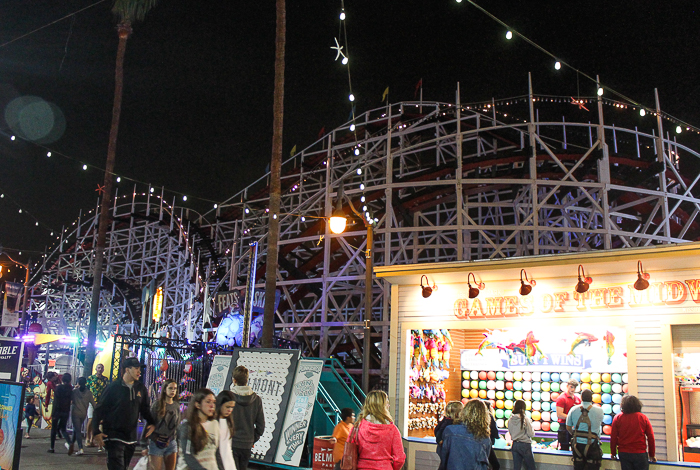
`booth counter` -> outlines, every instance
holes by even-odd
[[[601,440],[609,441],[610,425],[625,393],[637,395],[645,405],[643,411],[649,418],[656,434],[656,451],[658,460],[692,466],[700,454],[700,397],[700,243],[666,246],[478,261],[377,267],[375,274],[391,283],[390,374],[389,394],[396,423],[405,441],[408,470],[437,468],[433,428],[449,401],[480,398],[491,403],[499,429],[504,433],[515,400],[525,399],[542,450],[536,450],[536,460],[543,464],[571,466],[570,454],[555,451],[558,426],[555,402],[568,380],[577,379],[581,384],[577,392],[587,388],[593,392],[594,400],[606,413]],[[510,459],[510,451],[498,451],[500,459]],[[617,468],[618,463],[606,462],[602,468]]]

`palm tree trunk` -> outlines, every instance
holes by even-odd
[[[100,204],[100,210],[97,241],[95,248],[94,273],[93,285],[88,332],[88,343],[86,349],[85,365],[83,375],[87,377],[92,374],[92,370],[95,357],[95,349],[103,263],[107,229],[110,221],[109,213],[112,203],[113,183],[114,179],[113,174],[115,163],[117,141],[121,110],[123,87],[123,69],[126,44],[132,31],[131,22],[127,21],[119,24],[117,28],[119,37],[115,71],[115,88],[110,133],[104,179],[104,190]]]
[[[279,219],[281,191],[280,183],[281,173],[284,90],[285,56],[286,38],[286,11],[285,0],[276,0],[276,47],[274,93],[273,122],[273,136],[270,181],[270,202],[268,242],[266,265],[265,301],[262,340],[263,347],[269,348],[273,346],[275,311],[275,296],[278,266]]]

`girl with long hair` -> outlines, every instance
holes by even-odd
[[[179,453],[177,463],[177,470],[218,470],[217,459],[217,451],[219,444],[219,423],[216,417],[216,398],[211,390],[204,388],[197,390],[190,401],[185,415],[185,419],[178,429]]]
[[[168,379],[163,382],[159,398],[152,404],[151,413],[156,421],[155,428],[149,437],[148,453],[150,468],[154,470],[161,470],[164,463],[166,470],[174,470],[176,466],[178,449],[176,436],[180,418],[179,401],[177,400],[178,386],[176,380]]]
[[[386,392],[375,390],[367,394],[364,405],[359,415],[355,429],[346,442],[357,442],[358,450],[358,457],[357,470],[399,470],[404,464],[406,457],[404,452],[400,434],[394,423],[389,411],[389,401]]]
[[[236,467],[232,451],[232,437],[234,434],[234,425],[232,412],[236,403],[233,392],[224,389],[217,397],[216,402],[216,415],[219,421],[219,429],[220,433],[219,450],[223,466],[223,470],[236,470]]]
[[[613,419],[610,444],[611,448],[611,459],[619,458],[622,470],[648,470],[650,461],[656,463],[654,433],[649,419],[641,412],[643,404],[635,395],[627,395],[622,398],[620,405],[622,413],[618,413]]]
[[[80,377],[78,380],[78,387],[72,390],[72,400],[71,417],[73,429],[73,434],[69,449],[69,454],[73,454],[74,444],[77,442],[79,450],[75,455],[83,455],[82,427],[87,417],[88,405],[95,407],[96,403],[92,393],[87,386],[87,381],[85,377]]]
[[[530,419],[526,414],[526,402],[520,399],[515,402],[512,414],[508,422],[508,428],[513,444],[511,449],[513,457],[513,470],[520,470],[522,464],[524,463],[527,470],[535,470],[535,463],[531,445],[532,439],[535,435]]]
[[[489,454],[491,449],[490,430],[490,415],[485,404],[480,400],[470,400],[464,407],[460,413],[456,424],[447,427],[443,433],[443,442],[440,456],[441,460],[441,468],[448,470],[487,470],[489,465]]]

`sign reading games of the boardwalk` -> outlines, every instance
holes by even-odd
[[[298,466],[300,461],[314,407],[317,390],[323,366],[323,360],[301,359],[298,364],[291,396],[289,402],[280,440],[277,449],[275,463],[287,465]]]
[[[532,329],[526,328],[513,328],[493,330],[486,333],[478,349],[469,349],[461,350],[460,361],[462,370],[510,370],[547,371],[552,370],[572,372],[627,372],[627,364],[626,333],[624,328],[591,325],[586,327],[557,327],[545,326],[537,328],[534,324]]]
[[[300,354],[298,350],[248,349],[236,349],[233,353],[232,369],[239,365],[245,366],[249,371],[249,380],[248,384],[262,399],[265,421],[265,431],[252,449],[252,459],[272,463],[274,459],[282,429],[296,369]]]

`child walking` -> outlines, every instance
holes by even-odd
[[[27,426],[27,430],[23,438],[30,439],[30,432],[34,422],[34,419],[39,416],[39,414],[34,403],[34,396],[27,396],[25,409],[24,414],[26,420]]]

